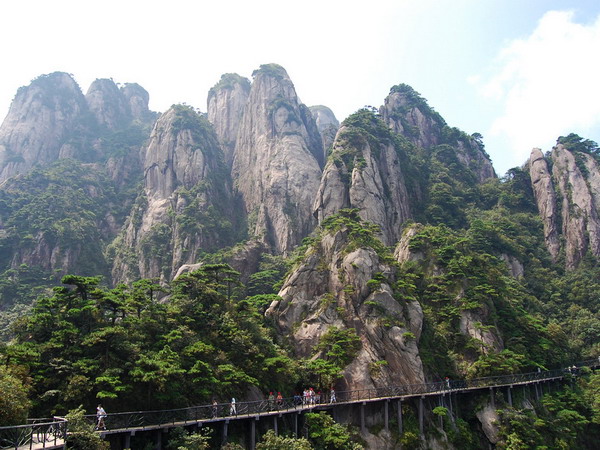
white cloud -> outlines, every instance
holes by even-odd
[[[600,16],[592,23],[585,25],[574,23],[574,13],[563,11],[550,11],[544,15],[531,35],[525,38],[509,42],[496,58],[493,74],[473,76],[470,81],[479,87],[480,93],[486,97],[501,103],[504,112],[495,119],[488,132],[491,136],[508,141],[513,158],[518,157],[522,162],[528,157],[531,148],[538,146],[546,149],[555,142],[558,136],[574,131],[584,137],[595,139],[589,133],[598,133],[600,126],[600,25]]]

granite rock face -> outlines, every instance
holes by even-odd
[[[343,124],[333,145],[331,156],[325,168],[313,207],[314,213],[319,222],[345,208],[357,208],[362,219],[379,225],[381,229],[381,238],[386,245],[394,245],[400,237],[402,223],[411,217],[410,204],[398,152],[392,140],[384,136],[377,142],[367,139],[373,132],[366,127]]]
[[[501,335],[497,328],[494,317],[494,312],[490,305],[484,303],[475,309],[461,309],[458,316],[457,331],[476,342],[482,354],[496,353],[504,350],[504,343]],[[427,256],[430,252],[429,243],[426,243],[417,250],[411,250],[411,241],[424,227],[420,224],[413,224],[406,227],[402,236],[395,249],[394,256],[401,266],[406,263],[417,264],[422,267],[427,279],[420,282],[435,284],[438,277],[445,273],[445,269],[436,263],[434,259]],[[465,296],[465,288],[469,282],[466,277],[462,279],[457,276],[451,289],[455,294],[455,301],[460,302]],[[467,361],[473,356],[466,353],[462,357]],[[421,311],[421,305],[415,301],[411,303]]]
[[[316,105],[309,108],[315,120],[317,127],[322,139],[322,143],[324,151],[324,160],[326,160],[330,149],[331,149],[340,125],[332,110],[326,106],[320,105]]]
[[[247,79],[236,74],[224,74],[216,85],[209,91],[207,103],[208,119],[213,125],[222,147],[224,154],[225,162],[231,167],[234,157],[235,146],[239,126],[242,119],[242,115],[247,102],[250,91],[250,81]]]
[[[120,246],[122,252],[115,262],[113,273],[114,280],[125,280],[137,276],[169,280],[182,264],[195,263],[199,251],[216,248],[228,239],[219,227],[230,225],[225,218],[231,216],[231,187],[216,136],[207,120],[189,107],[178,105],[170,109],[160,117],[153,130],[144,157],[144,191],[134,207],[121,238]],[[134,249],[137,256],[132,266],[125,257],[128,249]]]
[[[560,142],[552,150],[549,161],[542,153],[540,149],[533,149],[529,161],[529,170],[533,192],[540,216],[544,226],[544,234],[546,246],[553,260],[558,260],[559,256],[564,254],[566,269],[571,270],[577,267],[588,250],[595,257],[600,256],[600,168],[596,159],[589,153],[575,149],[571,150]],[[553,167],[550,174],[550,161]]]
[[[472,136],[467,135],[454,128],[450,128],[439,114],[429,107],[426,101],[415,91],[407,85],[399,85],[392,88],[379,112],[392,131],[403,136],[414,144],[425,149],[432,149],[441,145],[447,145],[452,148],[461,164],[472,171],[479,182],[482,183],[496,175],[489,157],[484,150],[480,135],[476,134]]]
[[[305,258],[286,279],[279,293],[281,300],[273,302],[267,312],[275,321],[282,335],[289,336],[298,357],[315,358],[322,357],[316,347],[324,335],[333,327],[340,329],[353,329],[360,338],[361,348],[353,361],[343,369],[343,378],[335,388],[351,390],[402,384],[420,383],[424,381],[423,369],[417,346],[423,317],[420,308],[411,308],[407,312],[393,296],[391,285],[394,279],[394,269],[383,261],[372,248],[360,248],[349,250],[349,237],[346,229],[322,233],[320,240],[307,253]],[[386,280],[376,285],[367,282],[380,275]],[[385,316],[387,321],[380,320]]]
[[[588,250],[595,256],[600,256],[600,220],[598,216],[598,210],[600,206],[600,178],[598,164],[592,156],[584,153],[577,153],[567,150],[563,145],[559,144],[552,150],[553,170],[553,176],[556,185],[562,194],[562,232],[565,242],[566,268],[571,269],[576,267]]]
[[[238,193],[243,200],[245,213],[249,219],[249,235],[261,238],[266,246],[276,253],[287,254],[314,228],[315,222],[311,212],[311,206],[319,184],[321,172],[316,155],[323,155],[322,147],[314,145],[321,142],[310,135],[310,129],[316,129],[316,125],[305,122],[313,119],[299,102],[294,87],[285,70],[278,65],[262,65],[255,73],[249,96],[239,127],[232,169],[232,176]]]
[[[109,79],[96,79],[91,85],[85,97],[90,111],[95,117],[98,124],[102,127],[111,130],[115,130],[123,127],[131,121],[132,117],[129,102],[113,81]]]
[[[558,214],[556,195],[552,179],[552,175],[548,167],[548,164],[542,152],[539,148],[534,148],[531,153],[529,161],[529,169],[532,187],[538,210],[544,226],[544,237],[546,246],[555,262],[558,257],[560,249],[559,232],[557,226]]]
[[[82,113],[87,110],[87,105],[79,87],[73,78],[66,73],[57,72],[38,77],[28,86],[19,89],[12,103],[8,114],[0,127],[0,183],[11,177],[28,171],[35,165],[45,165],[59,158],[63,147],[73,135],[79,126]]]

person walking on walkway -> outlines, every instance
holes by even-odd
[[[336,394],[334,388],[332,387],[330,391],[330,403],[335,403],[336,401]]]
[[[108,415],[100,403],[97,407],[97,414],[96,412],[97,419],[97,423],[96,430],[100,430],[101,429],[106,430],[105,421],[106,416]]]
[[[233,398],[231,399],[230,408],[230,415],[237,415],[236,406],[236,402],[235,398]]]

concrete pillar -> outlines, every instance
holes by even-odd
[[[250,450],[254,450],[255,449],[256,441],[256,422],[258,419],[258,417],[253,418],[255,419],[250,419],[250,426],[251,424],[250,433]]]
[[[162,438],[163,430],[159,429],[157,429],[155,435],[155,450],[161,450],[162,448]]]
[[[131,447],[130,440],[131,442],[131,433],[126,433],[124,436],[124,449],[130,449]]]
[[[365,419],[365,410],[364,412],[366,402],[362,402],[360,406],[360,415],[361,431],[362,433],[366,432]]]
[[[223,423],[222,444],[226,443],[228,438],[228,426],[229,420],[225,420]]]
[[[274,415],[273,418],[273,428],[276,436],[277,434],[278,436],[278,424],[277,415]]]
[[[397,407],[398,408],[397,413],[398,425],[398,429],[399,435],[403,435],[403,426],[402,407],[402,400],[398,400]]]
[[[297,439],[299,437],[298,432],[298,417],[300,413],[296,413],[298,414],[293,414],[294,416],[294,435]]]
[[[494,410],[495,408],[495,402],[493,386],[489,388],[490,392],[490,395],[491,405]]]
[[[424,432],[424,398],[422,395],[419,399],[418,415],[419,417],[419,427],[420,435],[423,436]]]
[[[384,427],[385,431],[389,431],[389,400],[386,400],[384,403]]]
[[[507,389],[507,393],[508,403],[511,408],[513,405],[512,398],[512,394],[511,392],[512,386],[508,386]]]

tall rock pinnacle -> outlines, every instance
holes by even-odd
[[[82,111],[87,108],[84,96],[74,79],[66,73],[56,72],[51,74],[41,76],[32,81],[30,85],[19,89],[12,103],[8,114],[0,128],[0,183],[13,176],[27,171],[37,164],[43,165],[54,161],[59,158],[61,148],[72,135],[78,123]]]
[[[209,91],[207,103],[208,119],[213,125],[222,147],[224,154],[225,161],[230,168],[232,166],[235,146],[238,130],[247,101],[250,90],[250,81],[247,79],[236,74],[224,74],[216,85]]]
[[[156,123],[145,152],[144,174],[144,194],[138,198],[121,239],[120,251],[113,267],[114,280],[125,280],[136,277],[157,277],[168,280],[182,264],[196,262],[200,250],[209,250],[230,244],[234,237],[227,218],[232,216],[231,201],[231,186],[216,136],[207,120],[188,106],[175,105],[162,115]],[[134,266],[129,263],[127,256],[132,250],[139,255]]]
[[[560,249],[560,244],[557,226],[558,213],[557,209],[556,198],[551,174],[548,168],[548,164],[539,148],[534,148],[531,153],[529,163],[530,176],[534,195],[543,224],[544,228],[544,236],[546,245],[554,261],[557,259]]]
[[[316,124],[307,108],[300,104],[293,85],[285,69],[275,64],[268,64],[260,67],[254,74],[254,79],[239,128],[232,170],[232,176],[236,187],[243,200],[250,224],[250,235],[260,236],[276,253],[287,253],[310,233],[314,225],[311,206],[319,184],[321,173],[317,157],[323,154],[320,137],[311,135],[311,130],[316,130]]]
[[[353,114],[343,122],[333,145],[331,156],[325,168],[313,208],[315,215],[320,222],[344,208],[358,208],[361,219],[377,224],[381,229],[381,238],[386,245],[393,245],[401,236],[401,224],[411,216],[407,191],[400,161],[401,150],[393,140],[389,128],[372,112],[366,109]]]

